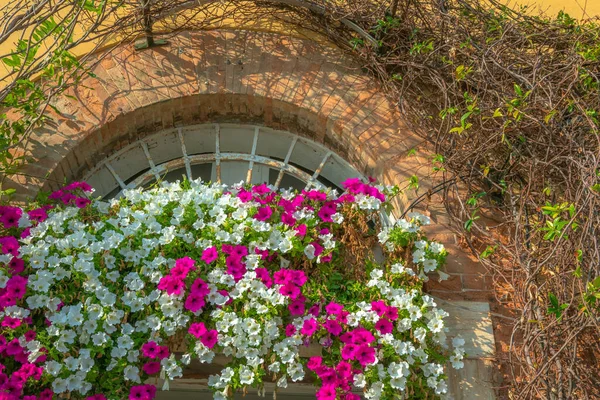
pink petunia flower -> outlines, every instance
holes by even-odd
[[[203,253],[201,258],[205,263],[210,264],[218,258],[218,252],[215,246],[207,248],[203,251]]]
[[[207,332],[207,330],[204,323],[200,322],[198,323],[192,323],[189,328],[187,332],[197,338],[199,338]]]
[[[355,344],[349,343],[342,348],[341,355],[343,360],[350,360],[354,359],[356,352],[357,348],[358,348]]]
[[[318,327],[317,321],[313,318],[310,319],[306,320],[305,320],[301,329],[300,333],[304,335],[310,336],[314,334],[316,331]]]
[[[161,366],[160,362],[154,362],[149,362],[145,364],[142,368],[145,373],[149,375],[153,375],[161,371]]]
[[[369,364],[372,364],[375,360],[376,353],[375,348],[371,347],[367,345],[361,345],[355,353],[355,357],[358,362],[364,367]]]
[[[143,357],[151,358],[153,359],[156,358],[159,352],[160,347],[157,343],[153,341],[150,341],[146,343],[141,347]]]
[[[322,357],[316,356],[312,356],[314,357],[310,357],[307,363],[307,368],[312,371],[314,371],[321,367],[322,363]]]
[[[393,324],[389,321],[385,319],[380,319],[375,325],[375,327],[382,335],[392,333],[393,331]]]
[[[305,224],[301,224],[295,228],[296,232],[296,236],[304,237],[307,233],[307,227]]]
[[[327,320],[323,325],[324,328],[331,334],[335,336],[339,336],[342,332],[342,328],[340,324],[337,321],[333,320]]]
[[[107,400],[105,396],[102,394],[97,394],[90,396],[86,397],[86,400]]]
[[[292,316],[300,316],[304,314],[305,310],[305,302],[298,299],[297,299],[293,301],[287,306]]]
[[[340,315],[344,308],[343,305],[336,303],[332,301],[324,307],[328,315],[333,315],[335,316]]]
[[[75,204],[77,208],[84,208],[90,204],[91,202],[89,199],[81,197],[76,197],[75,200]]]
[[[284,296],[288,297],[292,299],[296,299],[300,294],[300,289],[296,286],[290,283],[284,285],[279,289],[279,293]]]
[[[336,386],[332,384],[328,384],[324,385],[317,391],[316,396],[317,400],[334,400],[338,397],[337,396]]]
[[[209,330],[201,336],[200,340],[205,346],[211,349],[215,346],[218,341],[218,334],[217,330]]]
[[[285,333],[287,337],[293,336],[296,332],[297,330],[295,326],[291,324],[288,324],[285,329]]]
[[[269,219],[272,215],[272,210],[269,206],[265,206],[260,208],[259,208],[257,212],[254,216],[254,218],[260,221],[265,221]]]
[[[193,291],[186,299],[185,304],[185,308],[190,311],[194,313],[198,312],[200,310],[204,307],[206,303],[205,300],[205,296],[199,293],[194,293]]]
[[[200,278],[197,278],[192,284],[190,287],[190,291],[191,293],[195,293],[202,296],[206,296],[210,293],[210,289],[208,285],[205,281]]]

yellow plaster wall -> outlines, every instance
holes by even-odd
[[[528,5],[531,12],[543,12],[549,15],[554,15],[562,10],[577,18],[582,18],[596,16],[600,16],[600,0],[503,0],[510,6],[515,7],[521,5]],[[231,28],[271,32],[288,34],[294,37],[301,38],[309,38],[329,46],[332,45],[325,38],[311,31],[299,29],[282,23],[274,19],[258,18],[254,21],[241,23],[231,18],[219,22],[218,26],[212,26],[212,28]],[[13,37],[0,45],[0,55],[6,54],[12,50],[19,35],[14,33]],[[86,54],[94,48],[94,44],[89,43],[80,46],[73,52],[77,55]],[[10,0],[0,0],[0,9],[10,2]],[[3,63],[0,63],[1,75],[4,75],[6,68]],[[156,30],[160,30],[160,22],[155,25]]]

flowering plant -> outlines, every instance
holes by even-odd
[[[197,181],[162,183],[151,190],[126,190],[121,198],[106,201],[87,199],[92,188],[78,181],[49,196],[53,204],[27,210],[3,206],[0,219],[9,235],[0,238],[0,356],[0,399],[48,399],[62,395],[90,399],[154,399],[156,388],[147,378],[160,377],[166,390],[170,380],[183,376],[183,369],[194,358],[209,364],[217,353],[230,357],[223,370],[207,380],[216,400],[230,398],[237,389],[255,387],[264,392],[264,382],[271,379],[280,388],[311,375],[315,378],[317,399],[358,399],[361,392],[368,399],[389,399],[398,394],[418,398],[447,393],[444,366],[449,360],[456,369],[462,366],[464,340],[455,338],[452,350],[447,347],[443,319],[446,315],[422,289],[423,273],[435,271],[442,265],[447,254],[442,245],[427,240],[420,228],[430,220],[419,213],[382,228],[379,213],[397,190],[350,179],[343,183],[346,192],[310,190],[298,193],[290,190],[276,191],[266,185],[255,186],[207,184]],[[299,350],[312,342],[322,345],[322,356],[303,359]],[[182,355],[173,353],[172,341],[183,332],[186,350]],[[384,257],[378,261],[374,249],[379,241]],[[357,237],[369,246],[353,246]]]

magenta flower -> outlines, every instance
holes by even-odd
[[[261,195],[266,194],[271,192],[271,191],[266,184],[262,183],[264,184],[257,185],[252,188],[252,192]]]
[[[82,181],[75,181],[68,185],[63,188],[63,190],[71,191],[73,190],[80,189],[85,192],[90,192],[92,191],[92,187],[86,182]]]
[[[89,199],[81,197],[76,197],[75,199],[75,203],[76,207],[81,208],[79,209],[84,208],[90,204],[91,202]]]
[[[194,336],[194,337],[199,338],[207,332],[207,330],[204,323],[200,322],[201,323],[195,323],[191,324],[188,330],[188,334],[189,333]]]
[[[251,200],[253,196],[252,193],[244,189],[241,189],[238,193],[237,197],[243,202],[241,203],[245,203]]]
[[[318,257],[323,252],[324,248],[316,241],[315,241],[311,243],[315,249],[314,253],[315,257]]]
[[[301,287],[306,283],[307,279],[307,277],[304,271],[298,270],[294,270],[296,271],[291,271],[292,277],[292,283],[293,283],[298,286]]]
[[[332,253],[325,255],[320,258],[321,263],[326,263],[331,261],[333,257]]]
[[[203,251],[203,253],[201,258],[205,263],[210,264],[218,258],[218,252],[215,246],[207,248]]]
[[[45,389],[39,394],[38,399],[39,400],[52,400],[54,394],[52,390],[48,388],[46,389]]]
[[[342,312],[344,308],[343,305],[336,303],[332,301],[329,304],[325,306],[325,309],[328,315],[333,315],[337,316],[338,315]]]
[[[353,343],[359,345],[372,343],[375,339],[372,333],[366,329],[364,328],[358,328],[354,330],[353,335]]]
[[[310,336],[314,334],[316,331],[318,327],[317,321],[313,318],[310,319],[306,320],[305,320],[301,329],[300,333],[304,335]]]
[[[261,280],[265,286],[269,288],[273,286],[273,282],[267,269],[265,268],[256,268],[255,271],[257,278]]]
[[[307,226],[304,224],[302,224],[297,227],[296,228],[296,236],[304,237],[306,235],[307,231]]]
[[[288,306],[289,311],[292,316],[300,316],[304,314],[305,310],[305,303],[302,301],[297,299],[297,300],[292,301]]]
[[[319,304],[315,304],[309,309],[308,313],[316,317],[318,316],[321,310],[320,306]]]
[[[7,355],[11,355],[14,356],[22,352],[23,349],[20,345],[19,340],[15,338],[6,344],[5,351]]]
[[[296,222],[296,220],[292,215],[292,214],[287,213],[283,213],[281,216],[281,222],[286,225],[290,226],[294,226]]]
[[[151,400],[155,398],[156,392],[156,387],[153,385],[139,385],[131,387],[129,396],[129,400]]]
[[[347,190],[347,191],[356,193],[357,192],[361,189],[364,184],[363,184],[359,178],[350,178],[343,182],[342,183],[342,187]]]
[[[21,259],[17,257],[13,257],[9,263],[8,265],[12,274],[19,274],[24,271],[25,267],[24,261]]]
[[[307,192],[303,190],[303,192],[309,200],[317,201],[321,202],[326,201],[327,198],[327,194],[317,190],[311,190]]]
[[[379,300],[381,301],[373,301],[371,304],[372,311],[373,311],[378,314],[377,315],[381,317],[387,310],[387,306],[384,301]]]
[[[16,207],[4,206],[0,212],[0,221],[4,226],[7,229],[18,226],[18,222],[22,215],[22,211],[20,208]]]
[[[28,278],[23,277],[18,275],[15,275],[9,279],[7,283],[5,288],[6,292],[6,295],[12,299],[21,299],[25,295],[26,291],[26,287]]]
[[[0,238],[0,243],[2,254],[11,254],[16,257],[17,255],[18,257],[18,251],[20,246],[16,238],[12,236],[8,236]]]
[[[358,362],[364,367],[369,364],[373,363],[375,360],[375,356],[376,352],[374,348],[367,345],[361,345],[354,354]]]
[[[190,311],[194,313],[198,312],[200,310],[204,307],[205,303],[205,296],[199,293],[191,293],[186,299],[185,304],[185,308]]]
[[[397,320],[399,316],[397,307],[389,306],[386,310],[384,314],[384,317],[388,318],[389,320],[393,321]]]
[[[181,294],[183,290],[185,285],[183,281],[174,277],[170,275],[166,275],[159,280],[158,289],[166,291],[168,295],[177,295]]]
[[[215,346],[218,341],[218,334],[217,330],[209,330],[201,336],[200,341],[207,347],[211,349]]]
[[[351,360],[355,358],[355,354],[357,349],[357,346],[351,343],[347,343],[342,349],[341,353],[342,359],[347,360]]]
[[[227,268],[227,273],[233,277],[236,282],[243,278],[243,277],[247,271],[244,265],[240,260],[233,256],[229,256],[226,260]]]
[[[31,234],[31,227],[27,227],[21,231],[20,238],[23,239],[24,239],[30,236]]]
[[[157,343],[153,341],[150,341],[141,346],[142,355],[145,357],[153,359],[157,357],[159,352],[160,348]]]
[[[346,193],[338,198],[338,201],[342,203],[353,203],[355,202],[355,198],[352,194]]]
[[[187,256],[176,260],[174,267],[171,270],[171,276],[181,279],[185,279],[188,273],[196,267],[194,267],[195,261]]]
[[[37,222],[41,222],[45,221],[48,217],[48,215],[45,209],[43,208],[38,208],[27,212],[30,220],[33,221]]]
[[[337,395],[336,390],[336,386],[332,384],[326,384],[325,386],[324,384],[316,394],[316,396],[317,400],[336,400]]]
[[[145,364],[142,368],[145,373],[149,375],[153,375],[157,373],[161,370],[161,366],[160,362],[149,362]]]
[[[288,338],[289,337],[295,334],[297,330],[295,326],[291,324],[288,324],[285,329],[285,334]]]
[[[47,197],[51,200],[57,200],[61,199],[64,194],[64,192],[63,191],[59,189],[59,190],[53,192]]]
[[[190,292],[193,293],[203,296],[203,297],[206,296],[210,293],[210,289],[207,283],[203,280],[201,278],[197,278],[192,284],[190,288]]]
[[[340,335],[342,331],[342,327],[341,326],[337,321],[333,320],[327,320],[323,325],[326,330],[331,334],[335,336],[336,336]]]
[[[392,333],[393,331],[393,324],[389,321],[385,319],[380,319],[375,325],[375,327],[382,335]]]
[[[300,289],[296,286],[290,283],[289,283],[279,288],[279,293],[283,295],[292,299],[296,299],[300,294]]]
[[[293,278],[292,271],[286,269],[282,269],[280,270],[275,272],[273,276],[274,280],[276,284],[285,285],[291,282]]]
[[[157,358],[161,360],[169,357],[170,353],[168,346],[159,346],[157,356]]]
[[[312,371],[314,371],[321,367],[322,363],[322,357],[314,356],[312,357],[310,357],[307,363],[307,368]]]
[[[105,396],[102,394],[97,394],[90,396],[86,397],[86,400],[107,400]]]
[[[338,211],[334,202],[326,202],[317,213],[318,217],[319,216],[323,222],[333,222],[332,217],[332,215],[336,213]]]
[[[14,318],[7,316],[2,320],[2,324],[0,324],[0,326],[11,329],[17,329],[20,325],[21,327],[21,320],[17,318]]]
[[[246,246],[240,245],[234,245],[236,246],[232,246],[230,251],[229,254],[240,259],[245,256],[248,255],[248,249]]]
[[[269,219],[271,217],[272,213],[272,209],[268,206],[264,206],[264,207],[259,208],[257,213],[254,216],[254,218],[260,221],[265,221]]]
[[[339,362],[335,369],[339,376],[346,379],[352,376],[352,365],[349,363],[344,361],[340,361],[342,362]]]

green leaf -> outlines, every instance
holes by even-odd
[[[544,117],[544,121],[547,125],[550,121],[554,116],[557,112],[557,110],[552,110]]]
[[[480,257],[484,259],[488,258],[495,253],[496,250],[498,246],[496,245],[494,246],[487,246],[485,250],[480,254]]]
[[[12,58],[6,57],[1,60],[8,66],[12,68],[15,68],[20,66],[21,64],[21,59],[16,55],[12,55]]]
[[[514,84],[514,90],[516,94],[520,97],[523,97],[523,93],[522,89],[518,84]]]

